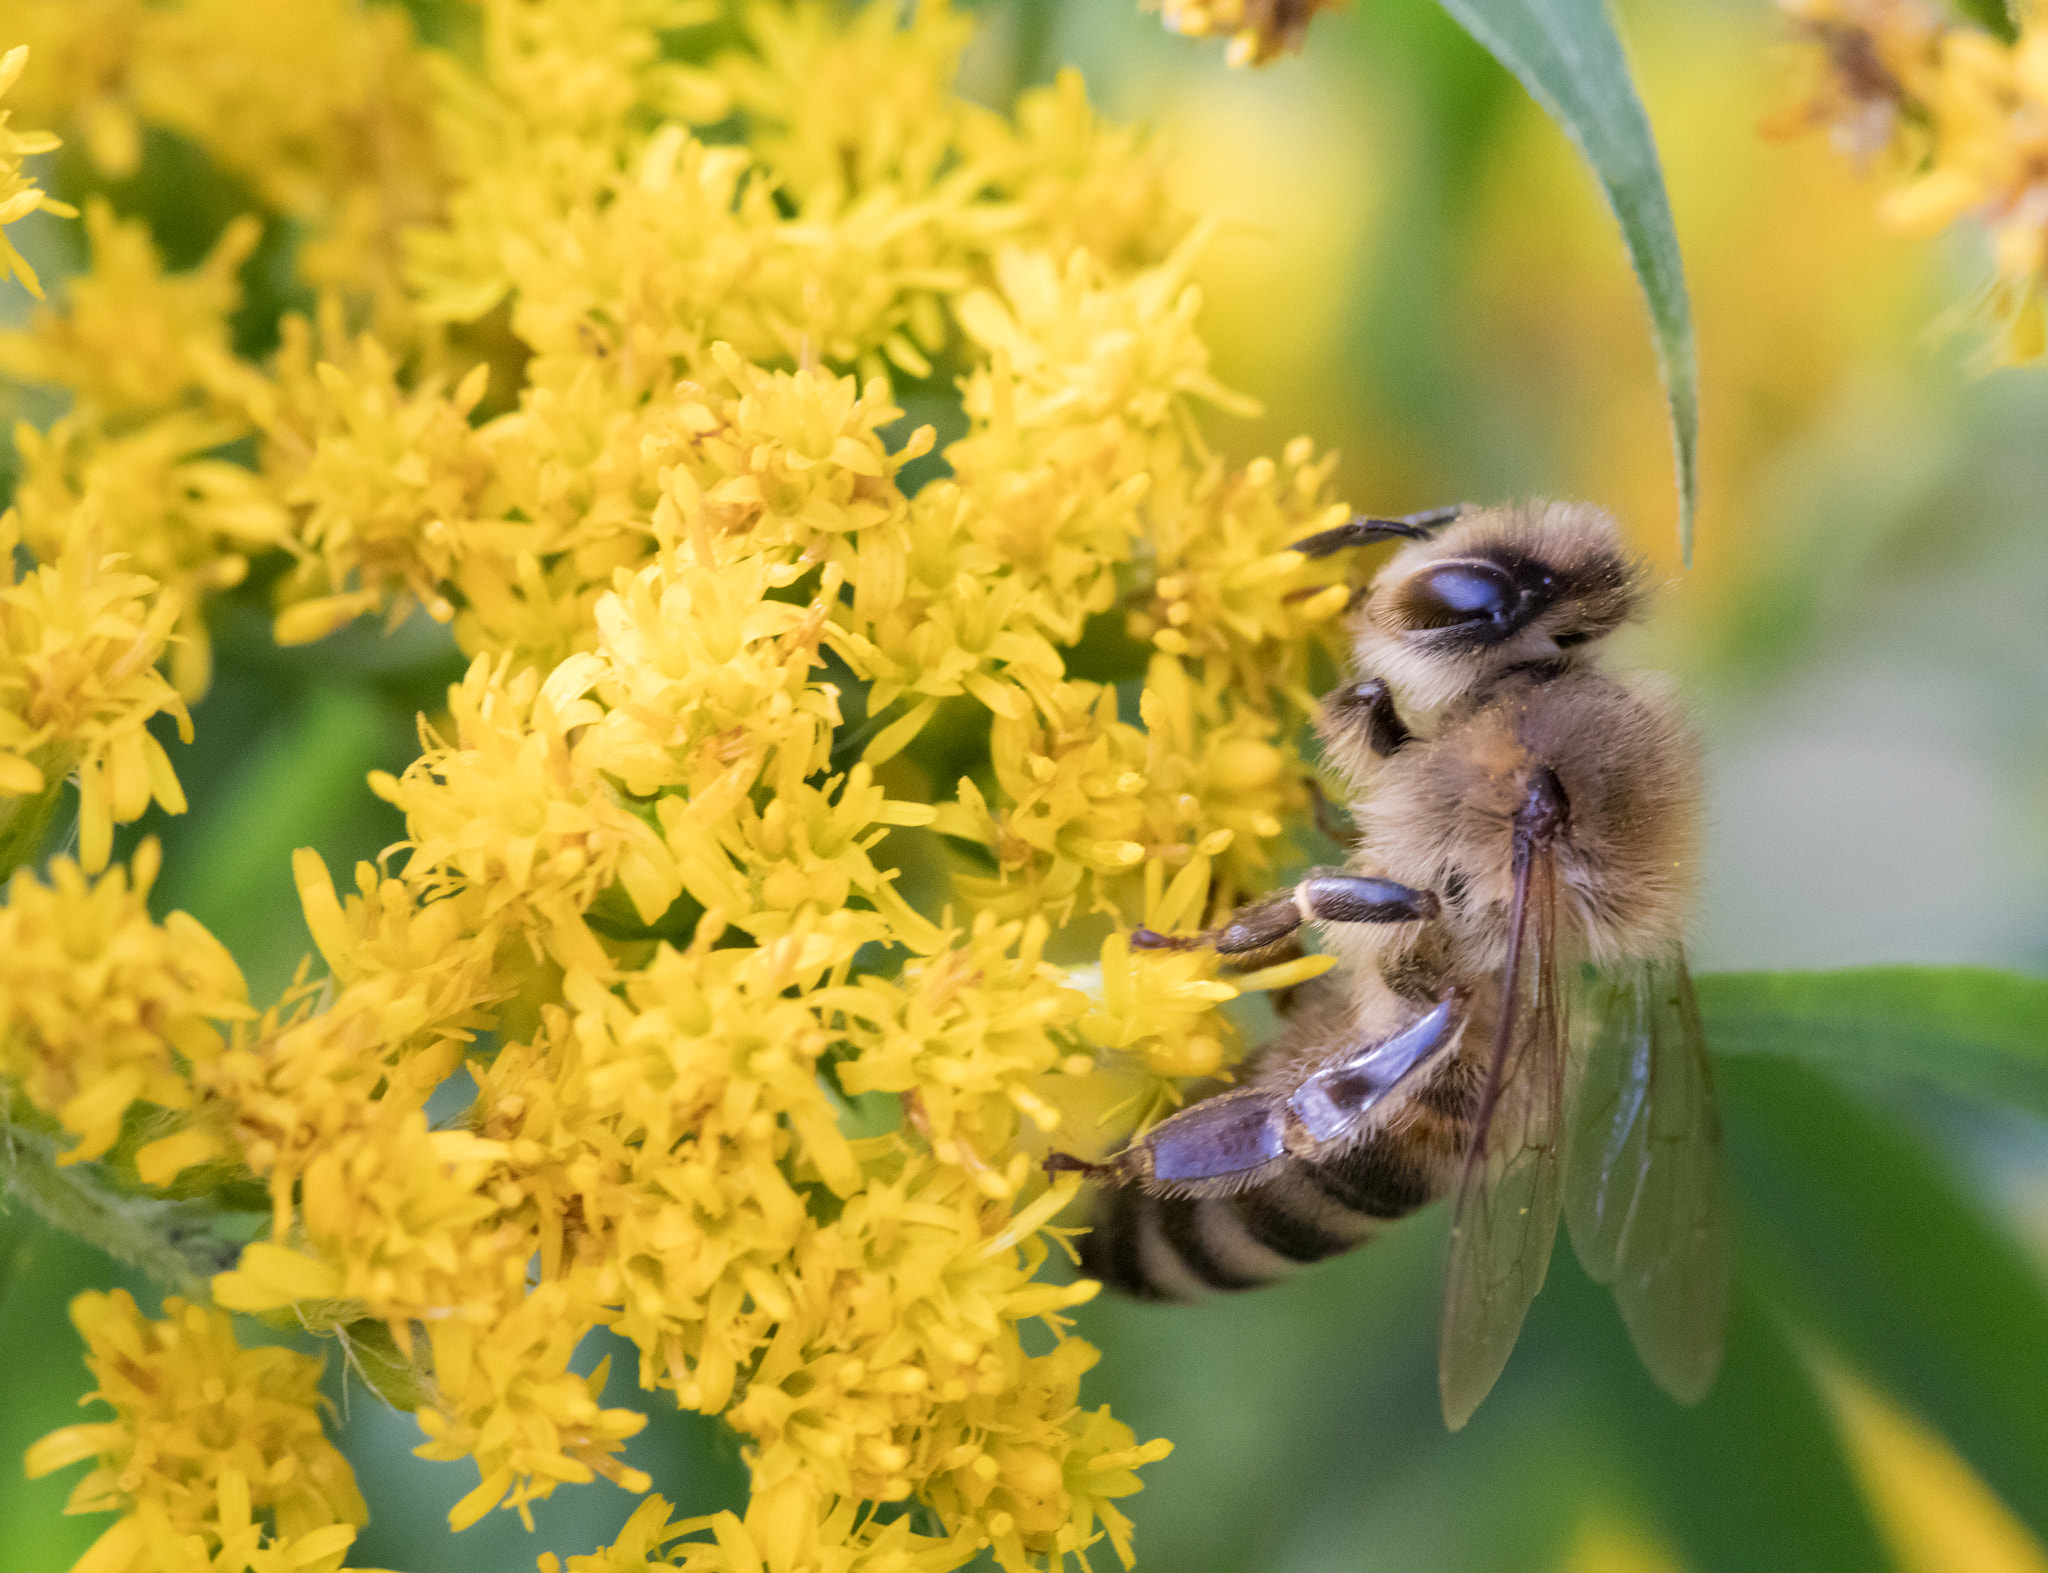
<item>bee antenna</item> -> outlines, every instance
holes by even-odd
[[[1396,539],[1426,540],[1469,510],[1469,505],[1460,503],[1401,516],[1387,517],[1356,515],[1346,523],[1294,542],[1291,548],[1311,558],[1320,558],[1348,548],[1370,545]]]

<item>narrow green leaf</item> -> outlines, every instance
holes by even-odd
[[[1577,145],[1598,178],[1615,213],[1648,306],[1670,406],[1676,461],[1681,554],[1690,565],[1697,492],[1697,370],[1693,330],[1675,229],[1652,135],[1605,0],[1440,0],[1445,10],[1521,82]]]
[[[1801,1334],[1814,1337],[1943,1436],[2038,1536],[2048,1531],[2048,1384],[2048,1299],[2038,1270],[1899,1119],[1854,1097],[1829,1078],[1790,1060],[1756,1056],[1719,1062],[1729,1167],[1747,1237],[1746,1268]]]
[[[1877,1078],[1921,1080],[1961,1094],[2019,1107],[2048,1118],[2048,980],[1971,967],[1942,968],[1897,966],[1835,971],[1705,975],[1695,981],[1710,1046],[1719,1055],[1780,1055],[1826,1068]]]

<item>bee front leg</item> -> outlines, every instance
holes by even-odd
[[[1331,800],[1317,779],[1311,775],[1303,778],[1311,799],[1314,822],[1318,830],[1329,839],[1347,848],[1355,847],[1361,838],[1359,833]]]
[[[1374,677],[1341,686],[1325,697],[1317,728],[1331,747],[1346,753],[1354,752],[1361,742],[1374,758],[1387,759],[1413,740],[1414,734],[1400,718],[1387,683]]]

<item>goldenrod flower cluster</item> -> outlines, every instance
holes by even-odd
[[[115,1144],[130,1103],[140,1100],[169,1109],[189,1107],[193,1091],[180,1066],[212,1059],[222,1044],[221,1024],[251,1017],[243,981],[228,952],[189,915],[173,912],[161,926],[151,920],[145,902],[159,864],[156,844],[146,841],[130,867],[117,867],[90,883],[68,858],[53,859],[48,886],[17,868],[0,909],[0,1067],[35,1107],[53,1116],[79,1142],[59,1157],[65,1163],[100,1157]]]
[[[1983,305],[2003,325],[1998,357],[2009,364],[2036,361],[2048,353],[2048,26],[2027,7],[2016,10],[2017,36],[2009,42],[1915,0],[1779,0],[1806,39],[1807,97],[1768,126],[1783,133],[1825,124],[1840,147],[1862,160],[1882,158],[1894,183],[1878,210],[1885,223],[1905,233],[1930,235],[1967,216],[1975,217],[1991,234],[1995,273]]]
[[[1251,407],[1212,375],[1187,272],[1208,231],[1173,203],[1160,150],[1096,119],[1072,74],[999,117],[952,91],[967,24],[944,6],[749,3],[700,50],[693,0],[483,0],[473,49],[438,56],[409,41],[399,9],[311,0],[257,20],[227,3],[26,7],[63,87],[37,102],[117,169],[152,125],[194,140],[306,233],[301,272],[323,297],[263,364],[235,357],[226,325],[255,224],[232,225],[196,270],[169,275],[133,221],[91,208],[92,269],[0,350],[7,371],[68,390],[70,413],[17,441],[24,469],[10,523],[42,566],[0,602],[0,792],[81,781],[88,869],[148,794],[175,808],[176,778],[140,722],[204,691],[203,605],[275,553],[279,641],[310,642],[359,617],[439,619],[472,661],[411,766],[370,786],[405,814],[406,841],[343,885],[309,852],[294,872],[327,977],[252,1015],[230,962],[183,917],[151,926],[139,903],[154,864],[92,882],[63,864],[9,894],[31,965],[81,968],[60,1009],[4,1008],[6,1070],[41,1117],[145,1187],[254,1179],[271,1197],[269,1230],[211,1283],[214,1302],[390,1352],[387,1395],[418,1410],[426,1457],[475,1467],[456,1526],[599,1476],[649,1490],[620,1454],[644,1420],[571,1366],[585,1333],[611,1327],[636,1349],[641,1387],[738,1430],[754,1477],[746,1514],[677,1522],[656,1497],[585,1568],[945,1570],[987,1551],[1011,1573],[1132,1557],[1120,1499],[1167,1449],[1080,1402],[1090,1351],[1061,1316],[1096,1286],[1041,1276],[1072,1190],[1039,1174],[1047,1143],[1100,1151],[1232,1058],[1227,999],[1310,975],[1320,958],[1226,984],[1207,953],[1132,950],[1129,929],[1199,927],[1266,886],[1303,807],[1310,649],[1350,591],[1287,544],[1346,517],[1309,442],[1236,466],[1207,446],[1203,419]],[[87,1336],[160,1351],[148,1419],[110,1385],[125,1431],[44,1444],[37,1463],[119,1453],[122,1548],[183,1535],[267,1569],[263,1511],[311,1567],[360,1516],[318,1439],[311,1389],[229,1346],[221,1313],[85,1301]],[[148,1429],[250,1384],[299,1409],[244,1463]],[[966,430],[943,449],[902,407],[956,386]],[[427,1100],[465,1073],[476,1093],[465,1118],[430,1123]],[[333,1510],[306,1518],[291,1458]]]
[[[1334,8],[1344,0],[1144,0],[1148,7],[1160,10],[1164,24],[1173,31],[1192,37],[1227,36],[1226,59],[1232,67],[1267,64],[1284,52],[1301,50],[1310,20],[1320,11]]]
[[[95,1573],[334,1573],[368,1516],[349,1465],[323,1434],[318,1387],[322,1362],[283,1347],[240,1348],[228,1315],[168,1296],[161,1321],[145,1319],[127,1290],[81,1293],[70,1310],[99,1388],[88,1399],[113,1406],[117,1419],[69,1426],[44,1437],[29,1449],[25,1466],[31,1479],[89,1458],[98,1462],[75,1486],[67,1512],[122,1511],[78,1565]]]
[[[191,722],[182,700],[154,665],[164,657],[181,602],[150,577],[122,571],[120,555],[102,552],[98,510],[80,507],[72,517],[72,532],[42,564],[18,578],[18,512],[0,515],[0,851],[10,867],[35,848],[50,820],[66,777],[78,785],[79,858],[87,873],[105,868],[115,823],[133,821],[154,801],[173,814],[184,811],[185,801],[168,755],[146,724],[159,713],[174,717],[181,737],[190,741]]]

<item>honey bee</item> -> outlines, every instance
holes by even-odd
[[[1135,946],[1212,946],[1240,968],[1297,955],[1302,925],[1315,924],[1340,966],[1281,999],[1282,1026],[1234,1087],[1187,1106],[1101,1164],[1054,1153],[1049,1170],[1082,1170],[1101,1184],[1083,1269],[1129,1295],[1170,1301],[1253,1287],[1367,1241],[1381,1224],[1453,1193],[1455,1214],[1440,1344],[1440,1390],[1447,1424],[1459,1429],[1499,1377],[1547,1270],[1561,1212],[1589,1274],[1611,1287],[1640,1356],[1659,1383],[1684,1402],[1704,1396],[1720,1366],[1730,1269],[1718,1122],[1700,1018],[1681,949],[1695,881],[1701,771],[1690,725],[1660,679],[1605,669],[1600,641],[1640,613],[1645,579],[1606,513],[1583,503],[1534,503],[1354,521],[1296,544],[1312,558],[1383,540],[1405,539],[1353,613],[1355,678],[1327,695],[1318,721],[1327,761],[1346,782],[1356,834],[1347,866],[1320,869],[1205,933],[1177,938],[1137,929]]]

